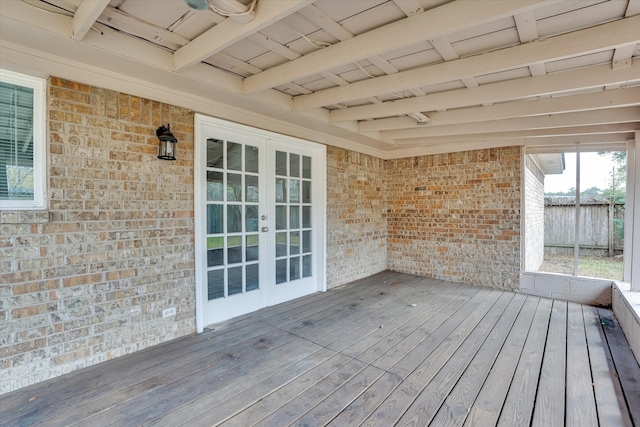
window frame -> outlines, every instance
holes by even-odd
[[[587,277],[588,280],[614,281],[632,283],[631,268],[633,260],[633,244],[631,236],[635,235],[634,229],[639,230],[640,224],[634,218],[633,207],[636,203],[637,194],[631,182],[634,170],[635,146],[634,140],[629,140],[624,143],[606,144],[595,144],[583,147],[579,144],[572,144],[553,146],[531,144],[522,150],[522,185],[521,190],[523,194],[521,208],[523,213],[522,218],[521,232],[523,237],[521,241],[521,273],[528,273],[545,274],[566,276],[570,278],[578,278],[583,277],[578,275],[579,247],[578,239],[574,238],[574,250],[572,254],[574,261],[572,274],[542,272],[535,270],[530,270],[525,267],[527,254],[526,247],[526,228],[525,224],[526,210],[525,206],[526,192],[524,177],[524,162],[527,154],[556,153],[575,153],[577,164],[575,189],[577,194],[576,201],[576,228],[574,235],[579,236],[578,225],[580,218],[580,179],[580,154],[602,151],[608,152],[627,151],[627,165],[625,222],[624,252],[625,256],[623,260],[623,276],[622,280],[592,277]]]
[[[0,68],[0,82],[26,87],[33,90],[33,170],[34,196],[32,200],[0,200],[0,210],[43,210],[47,208],[47,193],[46,182],[47,168],[46,155],[47,151],[46,136],[47,123],[46,118],[46,79],[32,76]]]

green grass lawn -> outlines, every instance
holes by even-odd
[[[578,275],[582,276],[599,278],[617,280],[622,280],[623,276],[623,258],[614,257],[579,256]],[[573,255],[555,254],[545,254],[543,263],[539,270],[542,272],[548,272],[568,274],[573,274]]]
[[[223,248],[224,241],[222,237],[207,237],[207,249],[218,249]],[[242,236],[229,236],[227,242],[228,247],[237,247],[242,245]],[[258,245],[259,239],[259,234],[254,234],[252,235],[246,235],[246,244],[248,247]]]

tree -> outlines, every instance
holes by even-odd
[[[599,196],[603,195],[603,191],[600,189],[596,187],[591,187],[591,188],[581,191],[581,195],[584,196]]]
[[[608,189],[604,190],[603,195],[613,203],[618,204],[624,204],[626,197],[626,181],[627,151],[620,151],[616,152],[599,152],[599,156],[609,156],[615,164],[610,174],[610,185]]]
[[[626,197],[626,181],[627,159],[627,151],[619,151],[617,152],[599,152],[599,156],[610,156],[614,163],[610,176],[610,187],[604,191],[604,194],[610,202],[614,204],[616,210],[624,208]],[[623,241],[624,237],[624,219],[617,218],[613,220],[613,231],[617,237],[618,241]]]

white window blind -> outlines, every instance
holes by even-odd
[[[44,148],[44,129],[45,125],[43,112],[44,108],[43,94],[44,82],[40,79],[1,70],[0,75],[0,207],[4,209],[35,209],[44,207],[44,177],[45,173]]]

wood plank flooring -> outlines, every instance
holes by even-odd
[[[619,426],[640,427],[640,371],[611,310],[390,272],[385,272],[321,294],[312,295],[219,324],[199,333],[0,396],[0,425],[21,426],[147,426],[385,426]]]

